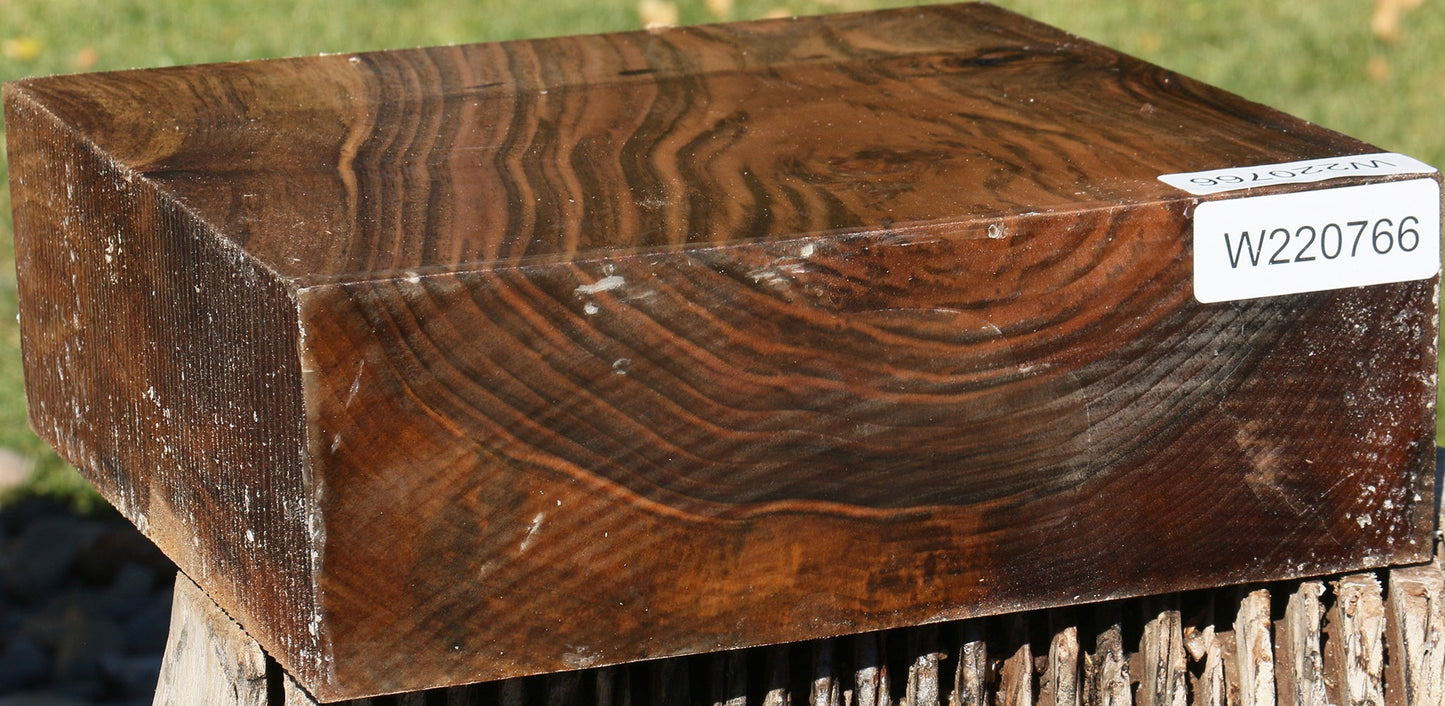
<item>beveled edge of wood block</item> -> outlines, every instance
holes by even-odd
[[[296,439],[302,432],[299,373],[293,372],[297,334],[292,294],[266,268],[220,239],[188,210],[60,120],[14,84],[6,84],[5,97],[16,246],[28,414],[31,427],[189,575],[195,577],[288,668],[310,680],[321,670],[326,649],[311,627],[317,622],[311,566],[315,538],[303,504],[307,480]],[[260,550],[282,545],[295,554]]]

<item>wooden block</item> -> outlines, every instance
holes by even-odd
[[[812,666],[813,670],[808,699],[809,706],[842,706],[842,698],[843,690],[836,670],[834,654],[836,646],[833,640],[817,640],[813,645],[812,654],[813,662]]]
[[[1305,581],[1289,597],[1283,619],[1276,624],[1276,685],[1277,703],[1283,706],[1330,706],[1331,702],[1327,690],[1321,640],[1321,632],[1324,619],[1324,608],[1320,599],[1325,590],[1323,582]]]
[[[1404,706],[1423,706],[1445,703],[1445,573],[1437,563],[1392,570],[1389,577],[1386,629],[1388,651],[1386,703]]]
[[[1085,686],[1084,697],[1085,706],[1133,706],[1132,680],[1130,676],[1129,661],[1125,654],[1119,610],[1115,606],[1111,608],[1100,607],[1097,611],[1096,622],[1104,627],[1098,633],[1095,642],[1096,650],[1084,657]]]
[[[1193,296],[1192,229],[1197,208],[1241,195],[1194,196],[1157,180],[1159,174],[1370,153],[1374,148],[990,6],[958,5],[650,32],[22,80],[4,89],[31,424],[322,701],[1256,580],[1305,576],[1425,558],[1431,529],[1436,279],[1205,304]],[[1248,194],[1293,192],[1398,179],[1385,175],[1269,187]]]
[[[792,702],[790,687],[790,675],[791,661],[789,655],[789,647],[785,645],[779,645],[768,648],[765,652],[768,672],[765,690],[761,700],[763,706],[791,706]]]
[[[1079,648],[1076,627],[1070,626],[1056,631],[1050,642],[1046,666],[1040,685],[1039,706],[1079,706],[1081,697],[1081,688],[1079,680]]]
[[[1327,673],[1335,676],[1331,681],[1331,701],[1342,706],[1381,706],[1384,702],[1384,638],[1385,610],[1380,582],[1374,574],[1353,574],[1342,577],[1334,583],[1334,600],[1328,614],[1325,629],[1327,647],[1324,657]]]
[[[903,702],[903,706],[939,706],[941,698],[939,664],[947,655],[938,651],[938,628],[934,626],[927,626],[908,631],[906,642],[906,654],[910,661],[907,672]]]
[[[1200,706],[1227,706],[1229,691],[1225,673],[1223,641],[1217,633],[1214,625],[1207,625],[1201,630],[1192,633],[1192,640],[1185,640],[1189,647],[1191,657],[1202,665],[1193,688],[1193,704]]]
[[[252,639],[190,580],[178,574],[173,597],[170,628],[154,701],[155,706],[270,706],[265,655],[258,644]]]
[[[854,641],[854,672],[853,703],[863,706],[889,706],[891,685],[879,646],[879,636],[871,633],[857,636]]]
[[[1277,702],[1276,673],[1270,631],[1270,597],[1268,589],[1260,589],[1249,592],[1240,602],[1233,628],[1235,643],[1235,678],[1239,699],[1234,702],[1244,706],[1275,706]]]
[[[989,706],[989,659],[982,621],[973,620],[963,623],[960,627],[958,638],[958,656],[951,699],[951,706]]]
[[[999,674],[999,683],[994,701],[1001,706],[1032,706],[1034,689],[1033,657],[1030,645],[1026,641],[1015,649],[1012,654],[1003,660]]]
[[[1181,619],[1177,598],[1171,596],[1145,602],[1149,620],[1144,625],[1140,648],[1136,657],[1139,665],[1130,671],[1139,679],[1136,703],[1140,706],[1186,706],[1189,693]]]
[[[292,675],[287,674],[283,676],[281,694],[281,706],[318,706],[317,702],[295,679]],[[346,706],[373,706],[370,699],[358,699],[347,703]],[[268,704],[273,703],[266,700]]]

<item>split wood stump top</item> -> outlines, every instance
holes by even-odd
[[[1164,174],[1375,153],[1378,149],[984,4],[571,38],[33,79],[5,87],[27,384],[32,424],[318,698],[330,700],[1252,580],[1313,575],[1424,559],[1431,553],[1437,278],[1203,304],[1195,295],[1194,214],[1207,201],[1404,181],[1387,173],[1197,196],[1158,180]]]

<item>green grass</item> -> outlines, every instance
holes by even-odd
[[[1429,3],[1405,15],[1396,41],[1383,41],[1370,30],[1372,4],[1358,0],[1183,0],[1166,4],[1148,0],[1001,0],[999,4],[1397,152],[1404,152],[1440,166],[1445,160],[1445,11]],[[339,52],[630,29],[641,25],[635,2],[579,0],[435,0],[423,3],[392,0],[261,0],[222,3],[185,0],[0,0],[0,81],[43,74]],[[36,459],[38,473],[27,491],[95,502],[75,475],[25,429],[15,297],[13,239],[4,159],[0,161],[0,445]],[[699,0],[677,3],[681,23],[757,17],[778,12],[805,14],[909,4],[905,2],[740,0],[718,13]]]

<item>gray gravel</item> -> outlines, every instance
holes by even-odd
[[[82,517],[51,501],[31,499],[0,508],[0,706],[95,704],[151,704],[167,633],[175,567],[129,523],[110,510]]]

